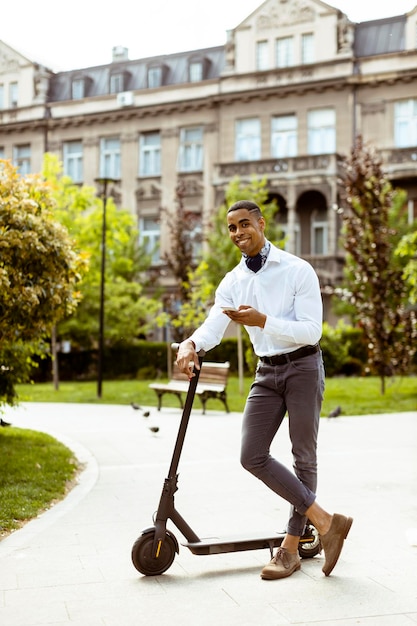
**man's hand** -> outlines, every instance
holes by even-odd
[[[257,326],[261,328],[264,328],[266,320],[266,315],[247,305],[240,305],[238,311],[232,311],[230,310],[224,311],[224,314],[228,316],[232,320],[237,323],[248,326]]]
[[[180,343],[177,355],[176,363],[180,371],[186,375],[190,379],[195,376],[194,369],[198,369],[200,368],[198,356],[196,352],[194,343],[189,339]]]

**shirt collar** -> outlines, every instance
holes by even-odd
[[[261,255],[262,261],[262,266],[264,265],[268,257],[271,247],[271,243],[267,240],[265,240],[265,243],[259,253]],[[248,254],[242,253],[243,258],[246,259],[248,258]]]
[[[268,257],[268,261],[273,261],[279,263],[281,262],[281,250],[275,246],[270,244],[270,251]]]

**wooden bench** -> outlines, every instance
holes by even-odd
[[[200,374],[196,392],[202,403],[203,409],[203,414],[205,414],[207,400],[214,398],[220,399],[224,404],[226,412],[230,412],[227,403],[226,388],[230,365],[229,362],[220,363],[208,362],[204,362]],[[158,412],[161,408],[163,395],[169,393],[176,395],[179,400],[182,409],[184,406],[182,395],[187,393],[189,385],[188,378],[178,370],[178,366],[174,362],[172,377],[168,383],[153,383],[148,386],[154,390],[157,395],[158,401]]]

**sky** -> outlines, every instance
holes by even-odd
[[[63,3],[52,0],[5,0],[2,7],[0,25],[0,39],[32,61],[42,64],[54,71],[77,69],[110,63],[114,46],[128,47],[130,60],[221,45],[226,42],[226,31],[235,27],[262,4],[261,0],[152,0],[99,0],[73,0]],[[328,3],[346,13],[350,20],[358,22],[398,15],[411,11],[417,4],[417,0],[336,0]]]

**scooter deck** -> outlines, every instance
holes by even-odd
[[[224,537],[215,537],[205,538],[198,542],[185,542],[181,544],[189,549],[193,554],[202,555],[217,554],[242,551],[279,547],[283,541],[284,535],[276,532],[269,535],[238,536]]]

